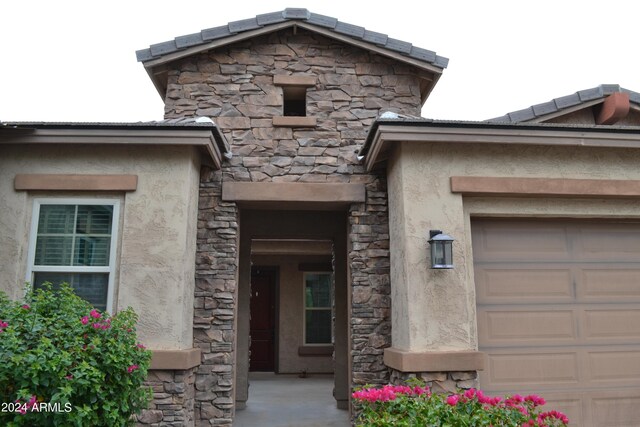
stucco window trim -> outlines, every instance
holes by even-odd
[[[272,124],[275,127],[316,127],[317,121],[315,117],[309,117],[306,115],[307,105],[307,88],[316,86],[317,80],[317,76],[309,75],[274,75],[274,85],[282,88],[283,110],[283,115],[273,117]]]
[[[79,174],[16,174],[14,181],[14,189],[17,191],[36,191],[40,190],[47,191],[53,190],[66,191],[123,191],[127,192],[136,191],[138,182],[138,175],[101,175]]]
[[[317,127],[317,121],[315,117],[303,116],[276,116],[272,118],[272,123],[274,127]]]
[[[114,302],[117,246],[119,234],[120,214],[120,200],[111,198],[52,198],[35,198],[33,202],[32,216],[30,229],[28,253],[27,257],[28,263],[25,281],[31,283],[35,272],[85,273],[108,273],[106,311],[110,312],[114,312]],[[109,261],[109,266],[96,266],[92,267],[80,266],[35,266],[36,241],[37,237],[41,205],[108,205],[113,207],[111,226],[111,231]]]

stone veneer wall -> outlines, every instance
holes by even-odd
[[[196,425],[231,425],[234,411],[233,381],[236,307],[238,258],[238,210],[234,203],[221,202],[221,181],[317,182],[364,183],[367,191],[366,203],[352,205],[349,211],[348,251],[352,297],[350,334],[351,332],[352,384],[383,383],[389,381],[389,371],[383,362],[383,348],[390,346],[389,243],[386,184],[384,172],[367,174],[357,158],[357,151],[363,144],[368,128],[383,110],[419,116],[421,106],[419,78],[421,71],[357,48],[299,29],[296,35],[289,29],[191,57],[173,64],[169,72],[165,111],[165,118],[210,116],[222,130],[232,146],[233,158],[225,161],[222,171],[212,171],[205,167],[201,173],[194,325],[194,344],[203,350],[203,362],[196,372],[195,411]],[[271,117],[282,115],[282,91],[272,83],[275,74],[293,75],[298,74],[317,76],[317,85],[307,89],[307,115],[318,120],[315,128],[273,127]]]
[[[138,426],[185,426],[194,425],[194,395],[195,369],[187,370],[150,370],[145,385],[152,388],[155,397],[147,410],[143,410],[136,418]]]
[[[432,372],[406,373],[391,369],[391,383],[399,385],[400,384],[404,385],[409,378],[417,378],[423,380],[433,391],[438,392],[454,393],[459,389],[478,388],[478,376],[477,371],[443,372]]]

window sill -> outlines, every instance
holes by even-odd
[[[308,356],[332,356],[334,350],[333,345],[322,345],[314,346],[309,345],[305,346],[298,346],[298,355],[303,357]]]
[[[277,116],[273,118],[273,126],[286,127],[315,127],[317,123],[315,117],[297,116]]]

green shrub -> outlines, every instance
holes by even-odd
[[[482,426],[505,427],[525,427],[529,426],[548,427],[566,425],[569,421],[565,415],[557,411],[544,412],[539,408],[545,404],[544,398],[534,395],[525,396],[515,395],[506,398],[486,396],[481,390],[472,389],[449,395],[433,393],[425,386],[396,386],[388,385],[381,388],[366,387],[352,394],[358,414],[355,425],[363,427],[412,427],[416,426],[441,427],[478,427]]]
[[[77,296],[68,285],[63,284],[57,290],[48,285],[35,291],[28,290],[23,302],[11,301],[0,291],[0,404],[0,425],[17,426],[119,426],[132,424],[132,415],[147,407],[152,391],[143,387],[152,354],[137,342],[135,328],[138,316],[129,308],[112,316],[93,309],[89,303]]]

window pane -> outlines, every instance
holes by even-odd
[[[38,226],[38,234],[65,234],[72,233],[73,229],[75,210],[75,205],[41,205]]]
[[[48,265],[52,266],[67,265],[71,265],[71,256],[73,240],[72,236],[38,236],[36,244],[35,258],[34,265]]]
[[[75,237],[75,243],[73,261],[73,266],[109,266],[110,237]]]
[[[55,287],[60,284],[65,282],[71,285],[74,289],[76,294],[82,298],[88,301],[95,307],[101,310],[106,310],[108,283],[108,273],[72,273],[34,272],[34,289],[36,289],[46,282],[52,283]]]
[[[307,308],[315,308],[320,307],[324,308],[331,307],[331,274],[307,274],[305,277],[306,284],[305,285],[305,302]]]
[[[102,234],[111,235],[111,229],[113,210],[113,206],[103,206],[79,205],[78,210],[76,228],[76,233],[81,234]]]
[[[113,213],[113,205],[46,205],[42,204],[40,208],[38,231],[34,264],[40,266],[50,265],[55,266],[63,265],[84,266],[109,266],[109,260]]]
[[[330,344],[332,335],[331,330],[331,310],[306,310],[306,344]]]

